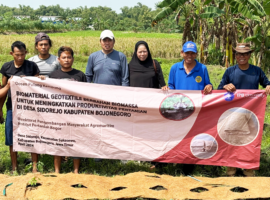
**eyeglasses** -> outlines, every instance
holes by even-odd
[[[238,51],[235,55],[239,57],[241,57],[241,56],[245,57],[251,54],[249,53],[251,52],[243,53],[238,53]]]

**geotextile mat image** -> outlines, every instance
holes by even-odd
[[[0,199],[88,199],[111,199],[134,198],[172,199],[239,199],[262,198],[270,198],[270,178],[264,177],[223,177],[217,178],[195,177],[195,179],[191,177],[176,177],[144,172],[136,172],[124,176],[106,177],[94,175],[78,174],[28,174],[24,176],[14,176],[0,175],[0,188],[1,190]],[[36,186],[31,186],[28,182],[32,180],[36,180]],[[6,187],[6,196],[3,195],[3,190]],[[7,187],[9,183],[14,183]]]

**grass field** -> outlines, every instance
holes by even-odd
[[[157,58],[157,57],[169,59],[174,58],[180,58],[181,44],[181,34],[147,33],[135,33],[114,31],[116,40],[115,49],[116,49],[122,52],[128,57],[132,57],[134,50],[136,42],[140,40],[144,40],[148,43],[153,57]],[[99,36],[101,32],[99,31],[74,31],[76,32],[60,33],[48,34],[53,42],[53,46],[51,49],[51,54],[57,54],[58,48],[61,46],[68,46],[72,47],[76,55],[88,56],[90,54],[96,51],[100,50]],[[9,53],[11,44],[15,41],[19,40],[25,43],[28,51],[30,55],[35,54],[34,42],[35,34],[28,34],[26,35],[0,35],[0,55],[5,55]]]
[[[165,79],[167,83],[170,68],[173,64],[181,60],[179,54],[181,47],[180,42],[181,44],[180,36],[176,34],[152,34],[145,33],[143,34],[135,33],[115,32],[116,40],[116,44],[115,49],[125,52],[129,52],[127,55],[129,61],[131,59],[131,55],[135,44],[138,40],[145,40],[149,42],[150,50],[155,52],[153,55],[161,64]],[[74,32],[50,34],[50,36],[54,42],[54,46],[51,52],[56,55],[56,52],[59,46],[64,45],[69,45],[76,50],[74,65],[74,68],[78,69],[84,72],[89,54],[97,50],[100,50],[99,41],[99,36],[100,32],[88,31],[81,32]],[[87,173],[96,174],[104,176],[109,176],[120,175],[138,171],[150,171],[149,166],[151,165],[146,162],[139,163],[131,161],[124,165],[120,161],[112,160],[105,160],[100,163],[96,163],[91,159],[82,159],[80,171],[82,173]],[[262,143],[261,164],[260,170],[256,171],[256,176],[270,176],[270,111],[267,105],[266,112],[264,132]],[[0,65],[12,59],[8,54],[11,43],[16,40],[21,40],[27,44],[29,52],[28,58],[34,55],[34,35],[12,35],[8,36],[0,35]],[[4,125],[0,125],[0,173],[9,173],[11,169],[11,162],[9,156],[9,150],[4,144]],[[193,175],[199,176],[216,177],[225,175],[225,167],[205,166],[197,165]],[[211,81],[215,89],[216,89],[221,79],[225,69],[219,66],[208,66],[208,69]],[[155,170],[158,173],[179,176],[182,174],[182,165],[169,164]],[[53,164],[53,156],[41,155],[40,160],[44,165],[40,165],[40,169],[47,173],[54,171]],[[18,168],[19,174],[23,174],[27,172],[31,169],[31,166],[25,166],[24,161],[31,156],[27,153],[20,152],[18,160],[19,166]],[[72,171],[73,166],[72,159],[68,159],[68,161],[62,164],[62,172],[65,173]],[[158,50],[163,52],[164,48],[170,49],[171,55],[179,55],[177,56],[169,56],[169,54],[159,56]],[[87,51],[82,49],[87,47]],[[156,49],[152,50],[155,45]]]
[[[113,31],[115,38],[136,38],[141,39],[150,38],[154,38],[176,39],[181,39],[182,35],[177,33],[170,33],[172,34],[164,33],[141,33],[129,32],[117,31]],[[77,31],[62,33],[57,33],[53,34],[54,36],[75,37],[81,36],[82,37],[88,37],[90,36],[95,37],[99,37],[101,32],[102,31],[93,31],[89,30],[91,31]]]

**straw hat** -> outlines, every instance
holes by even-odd
[[[250,52],[251,54],[254,50],[253,51],[250,47],[250,44],[248,43],[238,43],[236,47],[237,48],[233,48],[234,50],[235,51],[241,53],[245,53]]]

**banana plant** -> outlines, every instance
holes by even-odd
[[[226,68],[234,64],[233,48],[239,40],[239,29],[247,28],[251,33],[253,26],[244,26],[250,21],[256,21],[260,20],[260,17],[266,15],[263,6],[256,0],[221,0],[216,2],[215,6],[210,6],[206,8],[204,13],[200,16],[203,18],[218,18],[223,21],[224,26],[223,29],[223,36],[222,34],[223,42],[223,48],[222,52],[224,52],[224,62]],[[238,22],[242,20],[243,24]]]
[[[152,26],[156,25],[157,23],[170,15],[174,13],[176,13],[175,19],[178,25],[178,21],[181,15],[184,16],[185,20],[185,25],[182,40],[182,44],[183,44],[188,40],[192,40],[196,42],[201,44],[200,47],[200,53],[199,58],[202,63],[204,59],[204,44],[205,42],[203,34],[204,34],[203,29],[203,25],[204,23],[202,19],[198,17],[202,12],[203,7],[204,3],[207,0],[190,0],[192,1],[186,0],[165,0],[163,1],[156,6],[164,9],[156,15],[152,22]]]
[[[264,13],[257,22],[256,26],[254,28],[254,32],[253,36],[247,37],[244,42],[251,42],[254,46],[254,51],[253,64],[261,67],[265,72],[266,68],[270,68],[270,65],[268,64],[270,60],[269,58],[270,54],[270,49],[269,51],[270,43],[270,37],[269,33],[270,29],[270,22],[269,24],[270,18],[270,0],[264,0],[263,5]]]
[[[223,42],[223,46],[222,50],[225,54],[224,59],[225,65],[227,68],[230,64],[234,64],[233,51],[232,46],[235,46],[238,39],[238,26],[240,25],[235,22],[235,19],[242,17],[243,20],[248,19],[255,21],[260,21],[262,17],[266,15],[265,10],[261,3],[256,0],[164,0],[157,6],[164,9],[156,15],[152,22],[152,26],[156,25],[160,21],[170,15],[177,12],[176,19],[179,19],[179,17],[183,12],[186,5],[192,5],[191,11],[186,17],[186,23],[183,36],[183,43],[186,39],[186,32],[190,32],[190,24],[194,23],[193,17],[197,19],[197,27],[199,28],[198,32],[197,43],[200,43],[200,61],[203,62],[204,55],[206,44],[210,44],[206,40],[205,35],[210,34],[214,34],[217,36],[217,40],[220,39],[219,33],[222,34]],[[207,27],[209,27],[209,23],[212,23],[212,25],[217,25],[219,24],[219,28],[213,31],[214,26],[210,28],[209,32],[206,32]],[[270,10],[270,5],[266,3],[270,1],[270,0],[264,1],[264,6],[268,5],[268,10]],[[209,38],[210,39],[214,38],[211,35]],[[218,17],[218,20],[214,19]],[[221,30],[222,25],[223,29]]]

